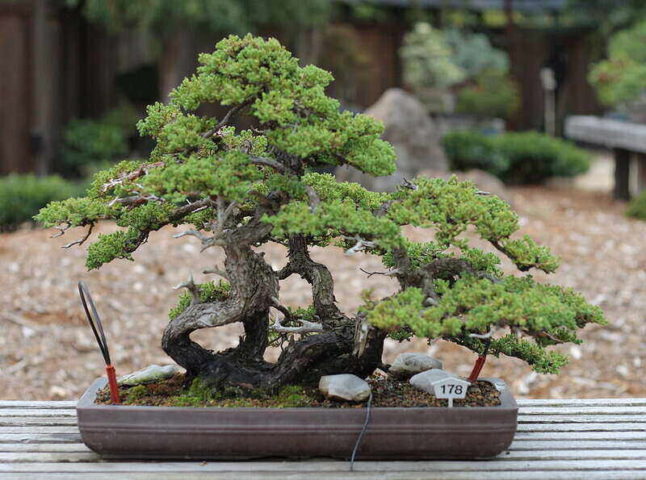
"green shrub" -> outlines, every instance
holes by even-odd
[[[646,221],[646,190],[641,192],[641,193],[631,200],[626,211],[627,216],[635,218]]]
[[[62,166],[65,172],[85,176],[98,168],[104,168],[126,156],[129,152],[129,138],[135,131],[134,126],[139,118],[131,106],[123,106],[112,110],[99,119],[76,119],[69,122],[63,131],[63,146],[61,154]]]
[[[453,170],[466,170],[472,168],[479,168],[497,176],[507,183],[516,184],[534,184],[543,182],[553,176],[571,177],[584,172],[589,168],[589,153],[569,142],[536,132],[511,132],[496,136],[486,136],[476,132],[453,132],[446,135],[443,140],[444,149]]]
[[[508,118],[519,108],[520,98],[518,88],[514,81],[502,71],[485,71],[477,76],[475,84],[463,87],[457,94],[456,112],[467,113],[482,117],[489,117]]]
[[[509,168],[499,177],[507,183],[518,184],[532,184],[541,183],[553,176],[570,177],[586,172],[589,167],[589,156],[588,152],[575,146],[570,142],[537,132],[511,132],[493,138],[498,151],[509,160]]]
[[[594,65],[590,72],[588,79],[596,90],[599,98],[605,105],[616,106],[638,100],[646,91],[646,49],[644,45],[646,41],[646,19],[629,29],[618,32],[610,40],[608,47],[608,58]]]
[[[497,150],[491,137],[485,135],[477,132],[469,131],[458,131],[449,133],[443,137],[442,143],[448,159],[451,170],[464,171],[471,169],[481,169],[498,176],[502,175],[507,169],[509,165],[508,159]]]
[[[34,215],[51,201],[62,200],[81,193],[80,187],[57,176],[39,177],[32,175],[17,175],[13,174],[5,177],[0,177],[0,230],[6,231],[14,229],[23,222],[30,221]]]

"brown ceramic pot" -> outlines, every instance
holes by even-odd
[[[81,398],[77,406],[78,423],[82,439],[89,448],[101,454],[133,458],[216,459],[246,459],[264,457],[326,457],[349,458],[366,417],[366,408],[207,408],[100,405],[95,403],[96,392],[107,383],[103,378],[94,382]],[[492,457],[506,450],[512,441],[517,425],[517,404],[508,389],[503,387],[501,393],[501,405],[493,407],[415,408],[372,408],[370,421],[357,454],[357,459],[468,459]],[[501,380],[492,380],[501,385]]]

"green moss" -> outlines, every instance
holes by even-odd
[[[126,389],[123,401],[125,403],[135,403],[145,397],[149,394],[148,390],[145,385],[137,385],[130,388]]]

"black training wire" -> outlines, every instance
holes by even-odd
[[[368,399],[366,407],[366,415],[364,423],[361,431],[357,439],[351,456],[350,463],[350,471],[353,471],[355,458],[364,436],[367,430],[368,425],[370,421],[371,415],[372,392],[371,392]]]
[[[110,366],[111,362],[108,347],[101,321],[88,289],[84,282],[80,281],[78,284],[78,288],[84,310],[85,310],[86,316],[94,334],[106,364]]]

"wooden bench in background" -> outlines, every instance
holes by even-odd
[[[553,480],[633,480],[646,479],[646,399],[520,400],[518,432],[509,451],[494,459],[475,461],[399,461],[391,462],[357,461],[354,472],[349,472],[349,462],[321,459],[298,461],[270,460],[230,462],[178,462],[105,460],[89,450],[81,441],[76,424],[75,402],[44,402],[0,401],[0,480],[22,479],[147,480],[237,479],[278,480],[294,479],[327,480],[357,479],[482,480],[538,479]]]
[[[591,116],[571,116],[566,119],[565,130],[565,137],[599,147],[604,147],[612,150],[614,154],[615,165],[614,178],[614,197],[623,200],[631,199],[631,194],[637,194],[646,188],[646,124],[641,124]]]

